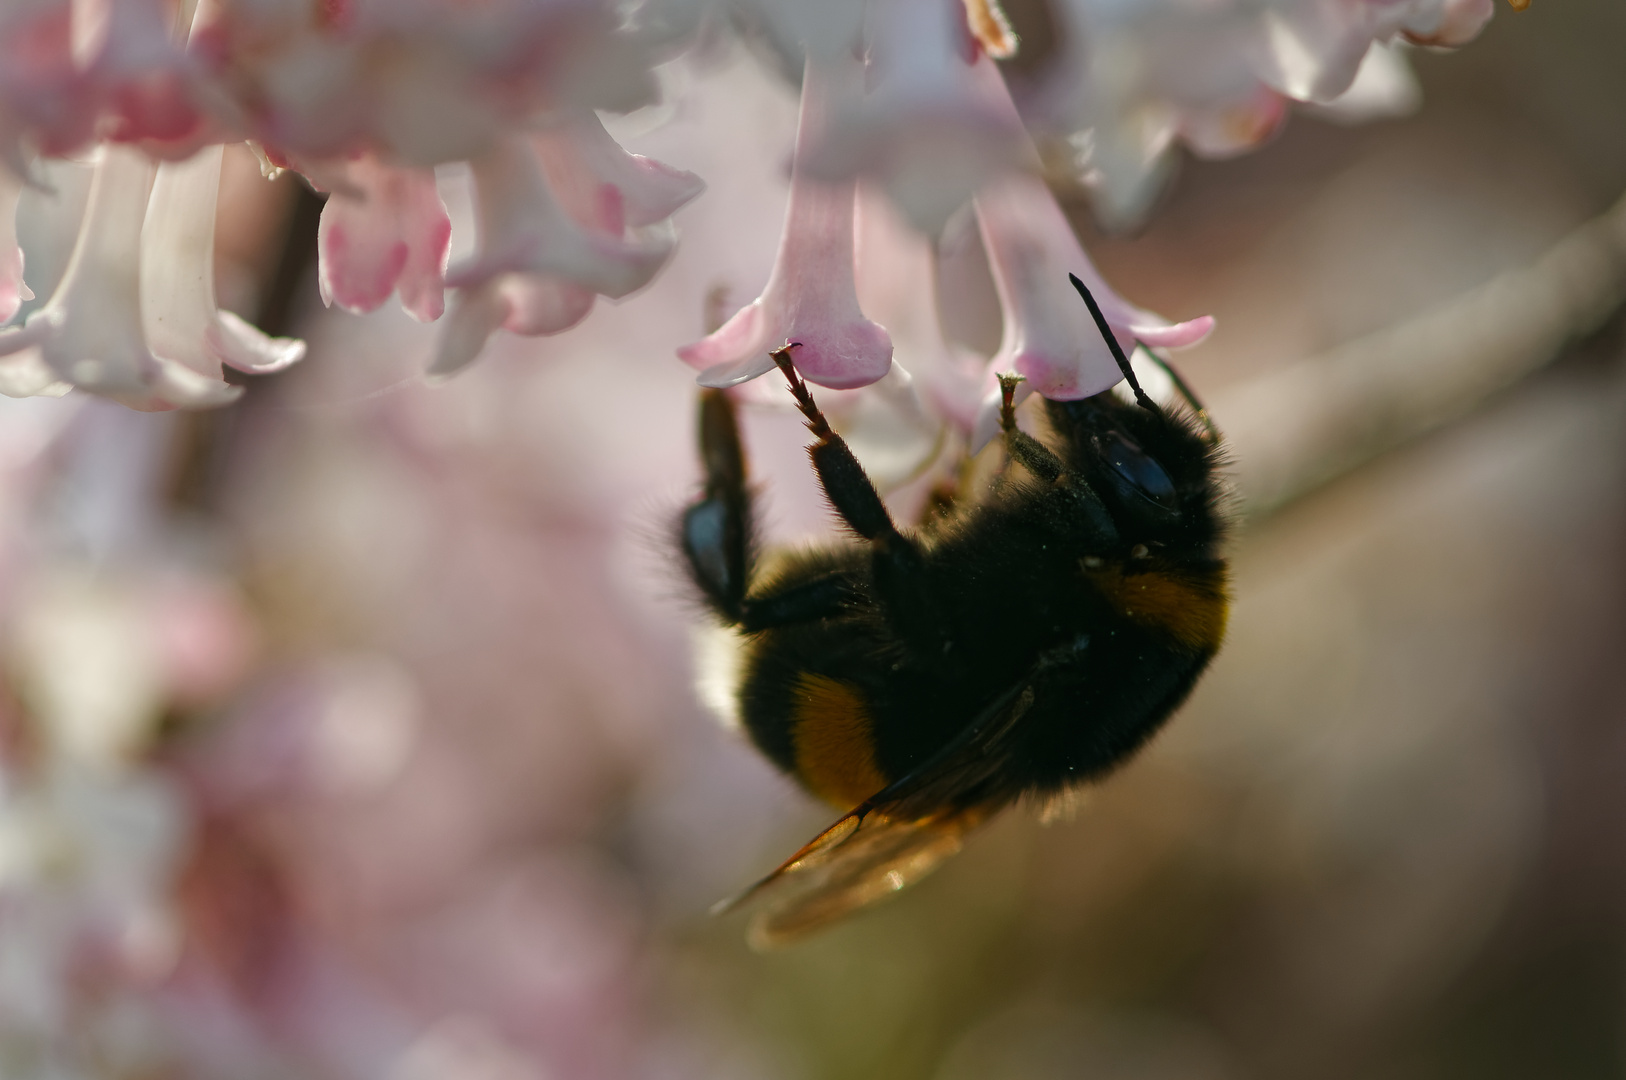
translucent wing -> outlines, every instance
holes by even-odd
[[[719,914],[749,904],[756,908],[749,931],[750,944],[759,950],[782,946],[824,927],[923,878],[962,848],[965,835],[992,816],[993,809],[977,807],[915,819],[896,819],[875,811],[861,817],[855,810],[832,825],[769,876],[739,896],[718,906]]]
[[[965,836],[1007,806],[1020,792],[1005,781],[1012,732],[1033,701],[1032,674],[995,699],[951,742],[920,767],[850,811],[756,884],[713,909],[716,915],[747,907],[756,908],[749,935],[753,947],[770,948],[786,944],[890,895],[923,878],[962,848]]]

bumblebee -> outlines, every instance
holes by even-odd
[[[680,543],[687,569],[705,602],[738,636],[737,716],[757,748],[805,788],[846,813],[762,880],[717,909],[755,906],[752,942],[765,948],[795,939],[918,880],[960,849],[967,834],[1016,801],[1047,803],[1103,777],[1139,749],[1185,699],[1222,642],[1228,605],[1218,435],[1177,376],[1194,413],[1161,407],[1146,395],[1085,286],[1072,278],[1135,395],[1131,403],[1109,391],[1078,401],[1045,401],[1049,444],[1019,429],[1012,403],[1017,376],[1001,377],[1005,470],[978,501],[952,505],[918,530],[900,530],[847,444],[830,427],[795,369],[791,344],[773,354],[813,437],[809,455],[825,496],[859,542],[789,553],[765,568],[753,534],[752,495],[732,401],[720,390],[702,392],[698,432],[706,486],[680,519]]]

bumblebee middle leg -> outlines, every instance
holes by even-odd
[[[942,642],[944,630],[925,580],[924,555],[918,543],[898,531],[879,494],[844,440],[833,431],[797,372],[787,346],[772,354],[817,441],[808,451],[824,492],[844,522],[871,545],[875,586],[895,630],[918,641]]]

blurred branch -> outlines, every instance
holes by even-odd
[[[1484,400],[1548,364],[1569,343],[1598,329],[1626,298],[1626,200],[1625,196],[1608,211],[1571,232],[1534,263],[1505,273],[1424,315],[1299,362],[1214,397],[1212,411],[1223,428],[1238,466],[1236,481],[1244,519],[1255,522],[1390,449],[1476,409]]]

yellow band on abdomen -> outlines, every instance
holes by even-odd
[[[876,764],[872,722],[860,692],[852,684],[810,672],[798,676],[792,712],[792,735],[797,775],[811,792],[842,809],[849,809],[885,787],[889,783]]]

